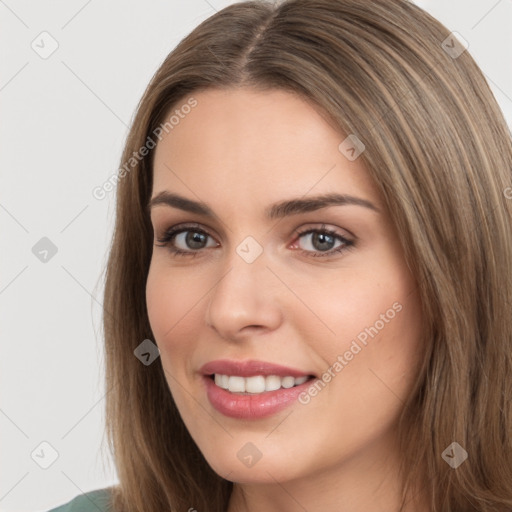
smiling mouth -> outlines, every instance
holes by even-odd
[[[232,375],[218,374],[212,374],[207,376],[215,382],[216,386],[235,394],[244,395],[255,395],[277,390],[282,389],[287,389],[301,385],[310,380],[316,378],[312,375],[307,375],[299,377],[271,375],[257,375],[249,377],[245,377]]]

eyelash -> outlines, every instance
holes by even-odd
[[[181,225],[170,228],[164,232],[163,237],[157,239],[158,244],[154,244],[160,247],[167,247],[173,256],[189,256],[193,258],[197,256],[202,249],[186,251],[171,246],[170,243],[178,234],[189,231],[211,237],[211,235],[197,226],[185,226]],[[329,235],[339,240],[343,243],[337,248],[322,252],[307,251],[303,249],[298,249],[302,253],[315,258],[322,258],[335,255],[346,250],[351,250],[355,247],[355,242],[346,238],[333,230],[321,227],[320,229],[306,229],[295,234],[297,239],[312,233],[319,233]]]
[[[179,226],[170,228],[164,232],[163,238],[157,238],[157,246],[162,247],[168,247],[168,250],[175,256],[188,256],[193,257],[197,256],[202,249],[186,251],[171,246],[170,243],[178,234],[189,231],[196,233],[200,233],[206,236],[211,236],[210,234],[198,227],[194,226]],[[355,245],[354,241],[349,240],[333,230],[322,228],[320,229],[306,229],[296,233],[296,237],[300,238],[305,235],[315,233],[327,234],[341,241],[342,245],[329,251],[314,253],[313,251],[299,250],[309,256],[316,257],[327,257],[344,251],[353,249]]]

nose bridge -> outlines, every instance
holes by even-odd
[[[206,322],[224,336],[232,338],[237,336],[245,326],[259,326],[269,329],[274,329],[280,321],[280,314],[275,294],[275,283],[271,283],[274,277],[267,267],[268,259],[262,245],[254,237],[248,236],[226,254],[222,275],[210,294]]]

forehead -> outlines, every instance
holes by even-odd
[[[339,145],[347,136],[336,128],[310,103],[292,93],[280,90],[260,91],[244,88],[223,90],[214,89],[193,93],[176,105],[166,118],[174,114],[173,125],[157,144],[153,172],[153,195],[162,190],[172,190],[190,194],[191,188],[198,194],[234,200],[233,194],[258,202],[258,198],[272,201],[287,196],[300,196],[312,191],[316,193],[333,192],[362,194],[378,201],[378,195],[361,158],[351,161],[340,152]],[[196,102],[195,107],[180,110],[191,96]]]

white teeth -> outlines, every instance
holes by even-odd
[[[280,389],[282,382],[280,376],[270,375],[266,377],[265,382],[265,390],[267,391],[271,391],[275,390]]]
[[[244,378],[240,376],[231,376],[219,374],[214,374],[214,380],[216,385],[233,393],[246,393],[257,394],[265,392],[277,390],[281,388],[290,388],[302,384],[308,380],[309,376],[304,376],[296,378],[289,376],[282,377],[274,375],[263,376],[261,375]]]
[[[245,379],[245,391],[251,393],[260,393],[266,390],[266,386],[265,377],[261,376],[254,376]]]
[[[243,377],[237,376],[230,376],[229,378],[228,385],[228,389],[232,392],[245,392],[245,380],[247,380]]]
[[[289,376],[282,378],[281,384],[283,388],[290,388],[294,386],[296,382],[297,381],[301,381],[299,380],[303,379],[305,380],[299,383],[303,383],[306,379],[307,381],[307,377],[303,377],[299,379],[295,379],[294,377]]]

